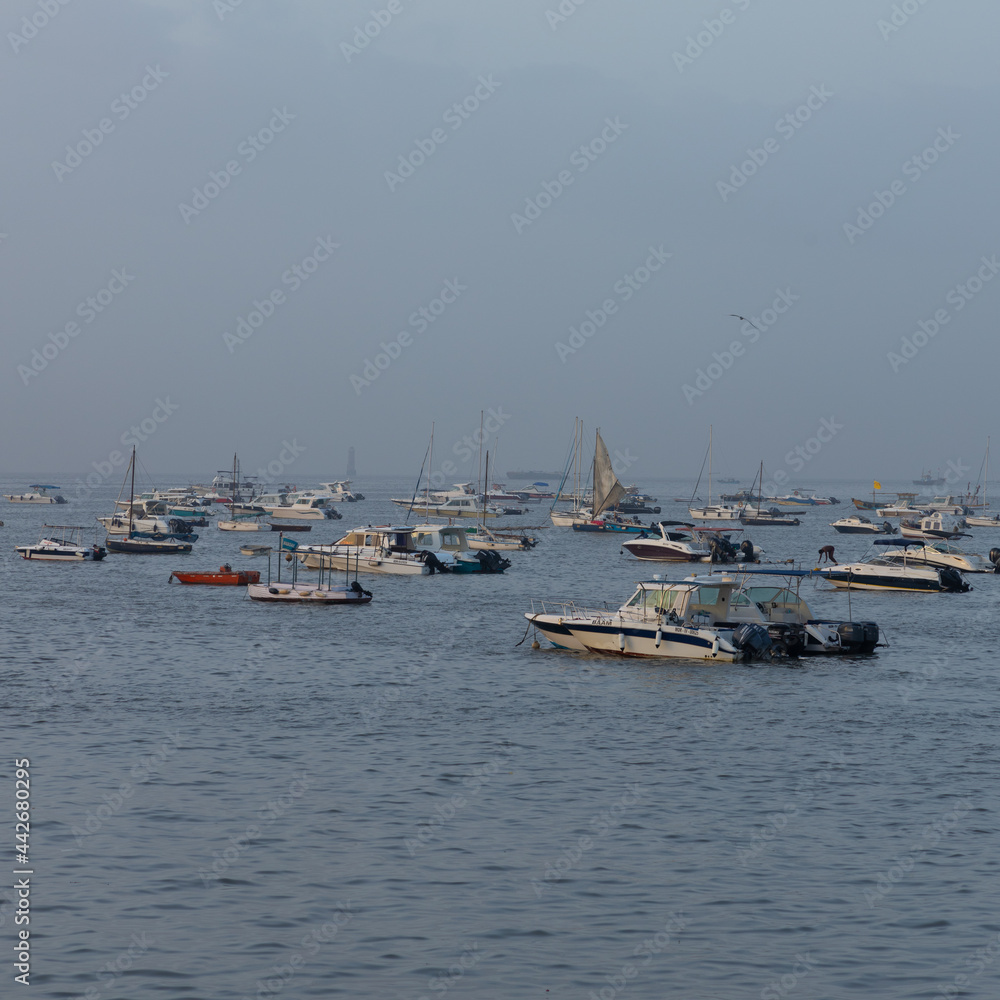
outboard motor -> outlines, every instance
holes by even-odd
[[[743,654],[743,660],[750,660],[759,658],[770,649],[772,643],[767,628],[759,624],[744,623],[738,626],[733,632],[733,643]]]
[[[483,572],[490,573],[501,573],[511,565],[510,560],[502,557],[495,550],[481,550],[476,553],[476,556],[481,565]]]
[[[1000,548],[990,548],[988,555],[989,561],[994,564],[995,572],[1000,573]]]
[[[425,550],[419,553],[420,558],[429,568],[432,575],[436,572],[444,573],[451,572],[451,568],[440,561],[434,552],[429,550]]]
[[[957,570],[953,568],[944,568],[939,571],[939,579],[944,591],[951,593],[962,593],[967,592],[972,589]]]
[[[727,563],[735,561],[736,557],[736,550],[730,542],[724,537],[716,536],[709,541],[709,545],[711,550],[711,559],[712,563]]]
[[[758,550],[756,550],[752,542],[748,539],[744,539],[739,546],[739,550],[743,557],[744,561],[751,562],[755,562],[759,561]]]
[[[884,534],[895,534],[896,530],[895,526],[888,521],[884,521],[882,526]]]

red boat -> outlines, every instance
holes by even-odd
[[[260,571],[244,570],[233,570],[227,563],[217,571],[195,572],[173,572],[168,580],[168,584],[175,578],[183,584],[197,584],[223,586],[245,586],[259,583],[260,577]]]

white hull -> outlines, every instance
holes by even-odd
[[[4,495],[6,499],[12,503],[47,504],[55,504],[61,502],[65,503],[65,500],[60,501],[50,496],[35,494],[25,494],[21,495]]]
[[[291,506],[265,506],[265,510],[270,514],[283,520],[326,520],[328,515],[321,508],[303,509],[297,509]]]
[[[271,584],[252,584],[247,586],[247,595],[251,600],[278,603],[300,603],[326,605],[336,604],[349,605],[367,604],[372,600],[371,595],[347,586],[333,586],[299,582],[291,583],[272,582]]]
[[[219,530],[228,531],[248,532],[260,530],[260,524],[254,521],[217,521]]]
[[[37,545],[29,546],[16,546],[16,551],[25,559],[31,561],[77,561],[94,560],[94,551],[92,547],[46,546]]]
[[[712,521],[739,521],[744,508],[738,507],[723,506],[701,507],[688,507],[690,516],[695,520]]]
[[[678,659],[695,659],[719,662],[732,662],[743,659],[743,653],[733,646],[715,630],[667,624],[645,624],[627,621],[620,624],[613,615],[605,619],[591,617],[569,618],[552,615],[526,613],[525,617],[555,645],[579,651],[635,657]]]
[[[589,510],[583,511],[579,510],[575,511],[557,511],[553,510],[550,514],[550,518],[554,526],[570,526],[577,524],[589,523],[592,518],[592,514]]]
[[[331,547],[325,547],[322,553],[302,551],[302,547],[298,548],[297,553],[302,564],[311,569],[332,569],[363,573],[383,573],[401,575],[428,575],[430,570],[426,563],[412,556],[388,553],[349,546],[339,547],[335,545]]]
[[[966,525],[978,527],[1000,527],[1000,515],[996,515],[992,517],[980,516],[965,516]]]

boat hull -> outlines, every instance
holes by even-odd
[[[344,552],[299,553],[300,561],[309,569],[331,569],[365,573],[376,573],[402,575],[429,575],[430,567],[424,562],[414,559],[403,560],[391,555],[358,554],[356,548],[348,551],[346,546]]]
[[[269,584],[250,584],[247,589],[247,595],[252,601],[278,603],[291,603],[315,605],[363,605],[371,602],[372,595],[360,588],[323,586],[311,583],[273,583]]]
[[[127,554],[176,554],[187,553],[192,550],[192,545],[189,543],[136,538],[130,539],[125,538],[119,539],[108,538],[106,545],[108,551]]]
[[[181,584],[196,585],[229,586],[243,586],[260,583],[260,571],[176,572],[170,574],[169,582],[176,578]]]
[[[26,560],[35,561],[58,561],[62,562],[75,561],[100,561],[106,556],[106,549],[99,547],[42,546],[35,545],[15,546],[16,551]]]

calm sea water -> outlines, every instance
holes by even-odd
[[[2,505],[0,568],[5,609],[1,651],[5,801],[12,801],[14,756],[31,760],[32,996],[59,998],[426,997],[543,998],[908,998],[1000,995],[997,618],[1000,577],[978,576],[967,595],[855,594],[854,616],[879,621],[891,645],[872,658],[759,665],[626,662],[521,644],[530,596],[617,604],[656,569],[619,555],[620,538],[546,529],[535,551],[512,554],[513,567],[499,577],[364,578],[376,599],[363,608],[268,607],[250,604],[237,589],[168,586],[171,569],[267,565],[238,554],[238,543],[274,536],[233,536],[208,527],[188,557],[109,556],[101,565],[29,565],[12,552],[50,519],[84,525],[111,508],[117,485],[61,507]],[[861,556],[866,540],[836,535],[827,523],[850,510],[843,505],[811,510],[800,527],[747,529],[772,559],[815,560],[819,545],[834,543],[841,558]],[[386,500],[411,484],[387,479],[357,483],[368,498],[307,538],[332,541],[343,527],[401,519]],[[848,617],[847,596],[810,583],[803,590],[816,613]],[[5,981],[12,980],[12,889],[0,890]],[[666,518],[684,511],[667,499],[691,487],[653,482]],[[973,551],[1000,545],[1000,533],[977,528]],[[865,487],[837,484],[832,489],[845,502]],[[516,523],[544,524],[545,507]]]

